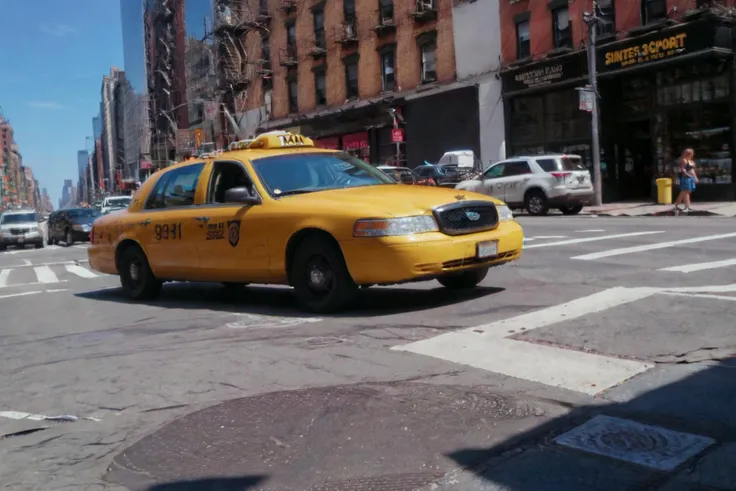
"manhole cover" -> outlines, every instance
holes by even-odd
[[[461,448],[488,448],[525,429],[539,424],[536,417],[546,413],[539,407],[494,394],[487,388],[395,383],[391,384],[365,384],[271,393],[231,401],[185,416],[135,444],[116,457],[109,478],[123,483],[150,479],[160,483],[200,479],[210,476],[268,476],[259,486],[260,490],[410,491],[431,482],[457,466],[447,456]]]
[[[600,415],[556,438],[555,443],[568,447],[664,471],[670,471],[716,442],[708,437],[679,432],[655,426],[648,425],[629,420]]]
[[[227,324],[226,327],[233,329],[260,328],[286,328],[309,323],[321,322],[322,318],[281,317],[283,316],[271,316],[252,314],[237,314],[235,321]]]

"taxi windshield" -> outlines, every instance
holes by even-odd
[[[386,184],[396,184],[391,178],[360,159],[341,153],[299,153],[260,158],[251,161],[263,184],[271,195],[275,197],[338,189]]]

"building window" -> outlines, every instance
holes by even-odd
[[[384,24],[393,22],[394,12],[394,7],[393,0],[379,0],[379,16],[380,24]]]
[[[569,16],[569,11],[567,7],[552,10],[553,24],[553,39],[555,48],[572,47],[572,41]]]
[[[530,50],[530,43],[529,20],[520,22],[516,23],[517,45],[517,59],[523,59],[528,57],[531,55]]]
[[[666,18],[667,11],[666,0],[642,0],[641,5],[642,13],[641,11],[642,20],[642,24],[648,24]]]
[[[354,24],[356,18],[355,5],[355,0],[343,0],[344,22],[348,24]]]
[[[348,99],[355,99],[359,96],[358,73],[358,60],[354,57],[345,60],[346,95]]]
[[[427,83],[436,81],[436,69],[435,62],[436,44],[433,42],[426,42],[420,46],[421,60],[421,78],[423,83]]]
[[[286,28],[287,32],[287,47],[292,48],[296,48],[296,27],[294,22],[290,22],[292,23],[287,24]]]
[[[268,12],[268,0],[259,0],[259,10],[261,14],[267,14]]]
[[[271,59],[270,52],[270,40],[268,35],[264,34],[261,38],[261,58],[264,63],[269,63]]]
[[[382,85],[382,91],[390,91],[394,90],[395,82],[395,53],[394,49],[389,49],[381,53],[381,63]]]
[[[288,81],[288,95],[289,113],[298,113],[298,82],[296,78],[295,78]]]
[[[326,91],[326,75],[325,71],[322,70],[315,72],[315,83],[316,105],[319,106],[323,106],[327,104]]]
[[[599,21],[596,25],[597,33],[600,36],[610,35],[615,33],[615,11],[614,0],[606,0],[598,3],[598,13]]]
[[[315,44],[317,48],[325,49],[326,44],[325,41],[324,16],[324,10],[320,8],[313,11],[314,30],[315,40]]]

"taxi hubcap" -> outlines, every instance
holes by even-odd
[[[331,285],[332,273],[329,264],[324,258],[317,256],[312,259],[307,270],[310,289],[321,292],[329,292]]]
[[[135,263],[131,263],[129,268],[130,278],[136,283],[139,279],[139,266]]]

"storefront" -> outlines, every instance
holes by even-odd
[[[702,15],[688,22],[601,47],[597,58],[601,99],[601,130],[603,155],[608,167],[604,177],[604,189],[610,200],[635,200],[653,198],[655,178],[674,176],[678,165],[677,160],[685,148],[694,148],[700,182],[694,195],[695,200],[730,200],[734,198],[731,150],[734,144],[735,113],[731,95],[735,93],[733,75],[732,25],[712,15]]]
[[[447,150],[470,149],[480,156],[477,86],[471,86],[446,90],[430,95],[415,93],[404,96],[398,95],[375,101],[361,101],[353,107],[346,107],[298,120],[301,134],[311,137],[317,147],[343,150],[375,165],[407,165],[411,167],[421,164],[425,161],[436,162]],[[262,125],[260,132],[287,128],[295,123],[283,121]],[[394,116],[399,127],[403,129],[404,141],[396,142],[392,135],[395,123]]]
[[[678,157],[685,148],[694,148],[701,182],[693,198],[703,200],[732,200],[735,195],[732,179],[731,150],[736,140],[736,101],[730,95],[736,93],[735,85],[732,42],[732,26],[725,20],[708,13],[681,23],[600,46],[597,51],[597,66],[600,97],[601,165],[603,181],[604,201],[647,200],[655,197],[654,182],[657,177],[671,176]],[[567,152],[581,154],[592,170],[592,155],[590,151],[590,114],[580,110],[577,89],[587,84],[587,64],[584,52],[579,52],[509,70],[502,74],[505,110],[507,147],[510,155]]]

